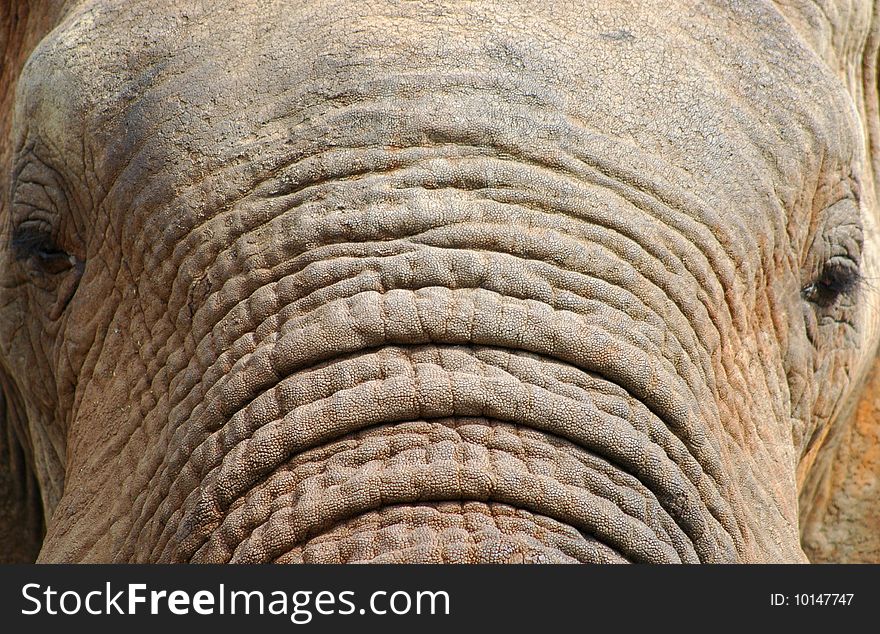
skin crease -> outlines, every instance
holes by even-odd
[[[3,100],[0,104],[0,557],[9,561],[194,562],[753,562],[880,561],[875,363],[878,335],[876,199],[878,7],[869,2],[367,2],[85,1],[11,4],[0,12]]]

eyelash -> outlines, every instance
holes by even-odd
[[[834,305],[841,296],[852,294],[862,285],[863,279],[858,267],[854,262],[847,260],[835,259],[826,263],[816,279],[801,289],[801,295],[807,301],[821,308],[828,308]]]
[[[72,267],[75,263],[74,259],[57,245],[48,230],[42,226],[24,225],[16,228],[13,233],[11,240],[11,248],[16,259],[22,262],[29,262],[42,272],[48,274],[54,274],[62,272]]]

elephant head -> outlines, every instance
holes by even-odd
[[[876,351],[880,337],[877,67],[879,10],[871,1],[453,2],[51,0],[0,4],[0,507],[0,549],[7,560],[149,562],[523,562],[658,562],[867,561],[880,559]]]

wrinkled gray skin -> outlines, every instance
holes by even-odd
[[[6,560],[72,561],[773,562],[877,560],[878,449],[872,389],[863,387],[874,362],[878,327],[875,179],[877,9],[869,2],[555,2],[87,0],[5,9],[5,82],[14,89],[2,104],[2,208],[0,212],[0,435],[3,460],[0,542]]]

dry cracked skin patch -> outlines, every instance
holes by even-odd
[[[877,561],[879,556],[874,367],[878,338],[876,194],[878,10],[868,1],[827,8],[823,3],[608,2],[212,2],[70,0],[0,6],[0,81],[14,89],[0,96],[0,547],[9,561],[192,562],[724,562]]]

